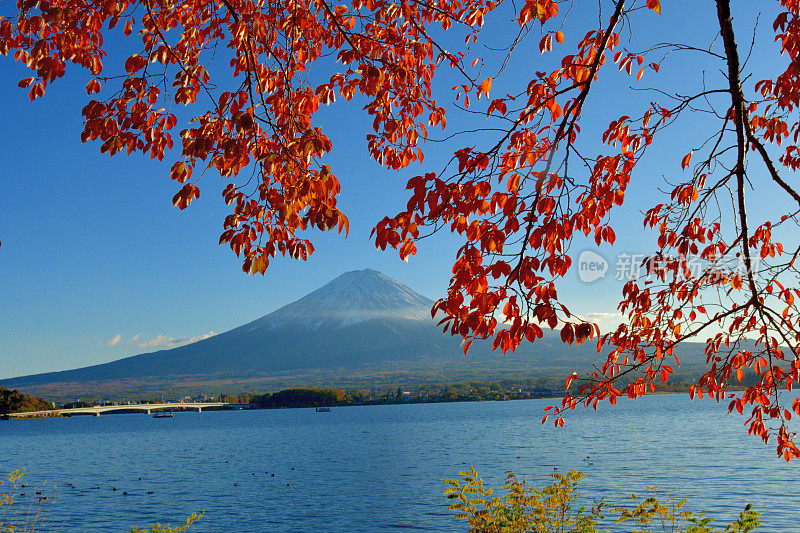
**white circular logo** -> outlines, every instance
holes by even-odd
[[[585,250],[579,255],[578,262],[578,275],[580,280],[585,283],[590,283],[595,281],[604,277],[608,269],[608,263],[604,257],[590,250]]]

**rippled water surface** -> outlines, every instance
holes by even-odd
[[[525,475],[531,485],[543,486],[553,471],[583,470],[582,492],[618,501],[631,491],[642,492],[645,486],[677,487],[691,509],[707,509],[710,515],[732,520],[749,501],[762,513],[763,531],[800,531],[800,516],[795,487],[798,466],[777,459],[774,449],[745,434],[742,416],[725,414],[724,407],[708,401],[691,401],[684,395],[663,395],[603,408],[599,413],[575,412],[562,430],[540,424],[543,408],[553,400],[348,407],[321,414],[309,409],[177,413],[173,418],[157,419],[141,414],[0,422],[0,471],[27,468],[26,483],[40,486],[46,481],[45,494],[57,484],[51,530],[88,533],[126,531],[133,524],[142,526],[155,521],[177,523],[194,511],[206,510],[192,532],[337,531],[383,531],[400,528],[433,531],[465,531],[451,516],[441,493],[443,477],[452,477],[466,465],[474,465],[487,484],[500,484],[507,469]],[[35,494],[28,486],[24,500]]]

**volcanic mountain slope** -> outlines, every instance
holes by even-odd
[[[308,295],[248,324],[189,345],[130,357],[112,362],[68,371],[48,373],[1,380],[4,385],[51,397],[68,396],[102,396],[104,392],[147,391],[155,392],[174,387],[208,391],[300,386],[373,386],[392,381],[405,383],[487,379],[525,375],[560,375],[585,368],[598,359],[592,342],[576,349],[567,347],[551,332],[533,345],[525,344],[511,357],[492,352],[489,341],[474,343],[466,357],[460,349],[461,339],[444,334],[431,318],[430,311],[434,302],[375,270],[346,272]]]

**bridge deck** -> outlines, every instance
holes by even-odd
[[[18,418],[79,415],[89,415],[100,416],[101,413],[105,413],[117,411],[141,411],[148,414],[154,411],[165,410],[193,410],[201,412],[203,408],[218,408],[237,409],[250,407],[250,404],[240,404],[216,402],[204,402],[180,403],[176,402],[174,403],[142,404],[120,405],[104,405],[89,407],[65,409],[58,409],[9,414],[8,418]]]

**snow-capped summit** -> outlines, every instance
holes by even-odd
[[[430,311],[434,302],[400,283],[375,270],[367,269],[347,272],[337,277],[322,287],[264,317],[249,324],[252,330],[260,329],[271,330],[287,323],[300,324],[313,329],[324,327],[343,327],[379,318],[425,320],[430,322]]]
[[[536,345],[537,354],[529,343],[521,346],[511,358],[492,352],[492,341],[474,342],[467,357],[463,354],[460,337],[444,333],[429,314],[434,302],[375,270],[346,272],[304,297],[250,323],[185,346],[133,356],[107,363],[73,370],[4,379],[2,384],[37,396],[65,399],[79,397],[103,398],[108,396],[158,394],[167,388],[174,390],[273,390],[297,386],[378,387],[400,383],[436,383],[499,378],[503,375],[563,375],[588,366],[597,359],[596,348],[589,343],[566,351],[556,334],[547,333]],[[703,349],[699,345],[697,361],[704,364]],[[687,358],[682,354],[683,368],[689,369]]]

